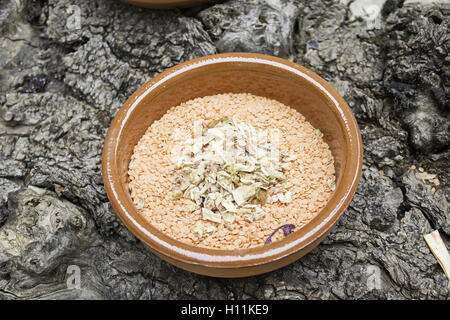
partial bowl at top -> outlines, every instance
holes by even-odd
[[[185,7],[189,7],[199,5],[208,2],[208,0],[121,0],[121,1],[132,5],[149,8],[156,9],[167,9],[179,7],[181,8]]]
[[[297,64],[278,58],[266,55],[246,53],[231,53],[206,56],[180,64],[165,71],[148,82],[131,96],[117,114],[110,127],[104,144],[102,164],[103,178],[107,194],[115,211],[128,229],[156,254],[165,260],[179,267],[196,273],[219,277],[240,277],[260,274],[280,268],[300,258],[320,243],[336,223],[350,202],[358,184],[361,172],[362,160],[362,145],[360,132],[356,121],[346,102],[327,82],[311,71]],[[188,100],[223,93],[248,93],[274,99],[299,111],[313,126],[321,131],[332,152],[335,161],[336,181],[336,190],[327,204],[308,224],[281,240],[262,246],[236,250],[223,250],[204,248],[183,243],[168,236],[154,227],[141,216],[131,198],[128,187],[128,167],[134,147],[153,121],[161,118],[168,109]]]

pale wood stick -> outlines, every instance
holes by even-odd
[[[450,282],[450,255],[437,229],[429,234],[424,235],[425,240],[436,258],[444,271]]]

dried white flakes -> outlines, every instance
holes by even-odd
[[[192,232],[200,238],[202,238],[204,233],[210,233],[214,232],[216,228],[213,226],[209,225],[205,225],[202,221],[198,221],[195,225]]]
[[[234,200],[238,206],[240,206],[244,204],[249,199],[256,195],[257,190],[255,186],[251,185],[244,185],[239,187],[232,192]]]
[[[236,207],[231,201],[227,200],[224,200],[220,202],[225,208],[228,212],[237,212],[237,208]]]
[[[287,203],[291,202],[291,194],[289,191],[285,193],[280,193],[276,195],[278,199],[281,203]]]
[[[138,203],[136,205],[136,209],[138,210],[142,210],[144,208],[145,204],[145,202],[143,198],[139,198]]]
[[[184,211],[192,212],[201,208],[202,218],[208,221],[230,224],[236,219],[236,214],[241,214],[249,221],[259,220],[264,216],[264,212],[261,208],[265,203],[279,201],[283,203],[291,202],[291,193],[286,191],[292,184],[288,183],[283,172],[297,157],[285,154],[279,155],[276,145],[272,145],[264,132],[258,132],[253,126],[233,119],[224,118],[209,122],[204,128],[202,134],[186,140],[182,149],[183,151],[175,166],[176,180],[179,184],[174,193],[175,198],[183,197],[193,201],[184,207]],[[194,231],[201,237],[205,230],[204,226],[197,224]],[[270,197],[269,190],[278,184],[276,193],[281,194]]]
[[[201,221],[198,221],[195,225],[193,231],[193,233],[199,237],[200,239],[203,235],[204,225]]]
[[[201,208],[203,209],[201,210],[203,219],[218,223],[220,223],[222,222],[222,218],[220,214],[221,213],[215,213],[209,209],[205,208]]]
[[[230,212],[225,212],[222,216],[224,221],[226,224],[230,224],[233,223],[236,217],[236,215],[234,213]]]
[[[328,182],[327,182],[330,189],[333,191],[336,189],[336,185],[334,181],[332,180],[328,180]]]
[[[316,129],[315,132],[316,137],[320,137],[324,134],[318,129]]]
[[[192,202],[184,206],[183,211],[192,212],[198,209],[198,206],[194,203]]]

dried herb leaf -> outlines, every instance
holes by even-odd
[[[194,203],[192,202],[184,206],[183,211],[190,212],[192,212],[198,209],[198,206]]]
[[[260,203],[264,205],[267,202],[268,194],[267,190],[259,189],[257,193],[256,192],[256,196]]]
[[[336,189],[336,185],[334,181],[330,180],[329,179],[328,184],[329,188],[333,191]]]
[[[212,211],[206,208],[202,208],[202,215],[203,219],[218,223],[220,223],[222,222],[222,218],[220,214],[219,213],[215,213]]]
[[[265,132],[258,132],[253,126],[235,119],[224,118],[210,121],[203,127],[202,135],[191,137],[185,141],[183,151],[175,166],[175,180],[178,185],[174,192],[174,197],[179,198],[183,197],[193,201],[183,209],[188,212],[192,212],[201,208],[202,218],[211,222],[229,224],[233,222],[237,213],[243,215],[246,220],[253,221],[261,219],[264,215],[261,206],[271,201],[278,201],[286,203],[291,201],[290,193],[286,189],[290,186],[286,183],[278,184],[286,179],[282,169],[287,168],[296,157],[282,153],[280,158],[277,152],[273,152],[274,147]],[[269,190],[277,184],[279,197],[269,195]],[[205,228],[196,227],[196,233],[204,232]]]
[[[239,187],[232,192],[234,200],[238,206],[240,206],[244,204],[247,200],[256,195],[257,189],[252,185],[244,185]]]
[[[215,231],[216,229],[216,227],[209,225],[207,225],[201,221],[198,221],[195,225],[193,229],[193,233],[198,236],[196,237],[202,238],[205,233],[211,233]]]
[[[199,237],[200,239],[203,235],[204,225],[201,221],[198,221],[195,225],[193,231],[193,233]]]
[[[225,208],[228,212],[237,212],[237,208],[236,207],[231,201],[227,200],[223,200],[221,203]]]
[[[284,225],[283,225],[274,230],[270,236],[269,236],[265,242],[266,245],[272,243],[272,238],[275,233],[282,228],[284,236],[287,236],[292,233],[294,228],[295,228],[295,225],[291,224],[286,224]]]
[[[145,204],[145,202],[143,198],[139,198],[138,203],[136,205],[136,209],[138,210],[142,210],[144,208]]]
[[[278,200],[282,203],[287,203],[291,202],[291,194],[289,191],[284,194],[281,193],[277,194]]]
[[[282,227],[282,231],[283,229],[284,236],[286,236],[292,233],[294,228],[295,228],[295,225],[291,224],[287,224],[283,226]]]
[[[324,135],[323,134],[319,129],[316,129],[315,132],[316,137],[320,137]]]
[[[236,217],[234,213],[229,212],[225,212],[227,213],[222,214],[222,217],[224,221],[226,224],[230,224],[233,223]]]

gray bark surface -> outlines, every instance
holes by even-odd
[[[379,14],[363,14],[358,1],[318,0],[288,0],[214,1],[202,7],[179,10],[157,11],[132,7],[113,0],[1,0],[0,8],[0,299],[278,299],[449,299],[450,284],[422,236],[438,228],[448,247],[450,236],[449,195],[450,121],[450,54],[450,4],[446,1],[430,1],[426,4],[399,0],[380,1]],[[361,181],[353,200],[340,221],[323,243],[299,261],[271,273],[244,279],[218,279],[193,274],[174,267],[152,254],[121,223],[109,204],[101,179],[101,153],[106,132],[115,114],[127,98],[154,75],[183,61],[210,54],[231,51],[250,51],[280,56],[310,68],[332,84],[348,102],[360,125],[364,144],[364,163]],[[68,269],[72,264],[80,268],[80,289],[67,287]]]

